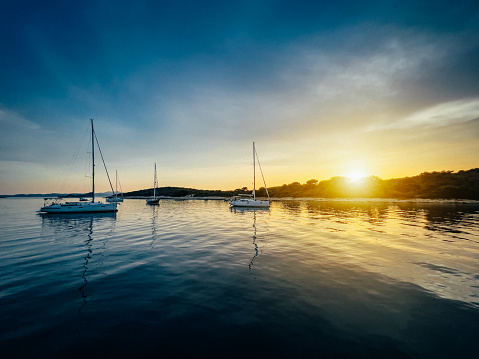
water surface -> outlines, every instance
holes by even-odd
[[[8,199],[0,199],[0,349],[4,358],[33,357],[206,357],[210,358],[251,357],[458,358],[479,358],[479,205],[468,203],[361,201],[274,201],[269,210],[230,209],[226,201],[184,201],[162,200],[159,206],[147,206],[143,200],[125,200],[116,214],[39,215],[34,212],[43,204],[39,199]]]

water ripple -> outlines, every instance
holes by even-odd
[[[250,345],[259,353],[271,356],[364,356],[374,353],[395,351],[405,357],[452,357],[459,352],[475,357],[474,330],[479,318],[479,213],[477,207],[443,204],[376,201],[274,201],[268,210],[230,209],[225,201],[184,201],[162,200],[159,206],[147,206],[143,200],[125,200],[116,215],[75,215],[39,216],[33,212],[37,200],[11,200],[1,209],[0,270],[2,277],[0,284],[0,344],[6,357],[36,357],[35,348],[41,346],[46,356],[70,356],[87,343],[96,354],[126,356],[141,347],[146,357],[158,353],[158,347],[192,357],[194,348],[215,357],[226,357],[232,347],[240,357],[248,354],[238,341],[244,343],[253,335],[263,340]],[[441,337],[442,341],[431,341],[429,337]],[[449,342],[440,336],[447,331]]]

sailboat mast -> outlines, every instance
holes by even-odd
[[[255,144],[253,141],[253,163],[254,173],[253,190],[253,198],[255,201],[255,161],[256,163],[255,158]]]
[[[92,145],[92,203],[94,202],[95,198],[95,172],[94,149],[94,134],[93,119],[91,119],[91,127]]]
[[[155,162],[154,171],[154,196],[152,196],[156,198],[156,193],[157,179],[156,164]]]

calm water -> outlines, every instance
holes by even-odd
[[[41,199],[0,199],[0,354],[2,358],[38,357],[136,357],[275,358],[279,357],[424,358],[479,358],[479,204],[295,201],[274,202],[269,210],[230,210],[225,201],[162,201],[159,207],[148,207],[143,200],[125,200],[116,215],[39,215],[34,212],[43,204]]]

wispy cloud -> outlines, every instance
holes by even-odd
[[[40,125],[36,123],[25,118],[14,111],[3,108],[0,104],[0,126],[6,130],[7,128],[11,129],[15,129],[19,131],[27,129],[28,130],[35,130],[40,129]],[[11,136],[11,133],[7,134]]]
[[[479,99],[464,99],[466,100],[461,100],[445,102],[414,113],[390,124],[382,127],[392,129],[396,128],[401,129],[413,127],[422,128],[438,127],[445,126],[452,123],[460,123],[474,120],[479,118]]]

